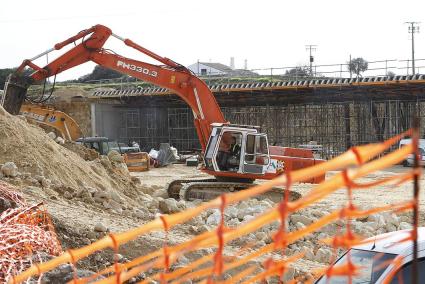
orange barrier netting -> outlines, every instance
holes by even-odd
[[[43,252],[49,255],[59,255],[62,251],[61,247],[49,217],[41,204],[31,206],[26,203],[20,194],[13,188],[5,183],[0,182],[0,198],[12,203],[14,208],[9,208],[0,214],[0,282],[6,282],[11,275],[17,274],[28,268],[34,261],[38,262],[42,261],[42,254]]]
[[[49,271],[66,262],[76,265],[79,260],[102,249],[111,248],[117,253],[120,246],[152,231],[162,230],[167,234],[175,225],[184,223],[208,209],[218,208],[221,213],[221,218],[216,230],[205,232],[187,241],[170,246],[167,236],[162,248],[122,264],[114,256],[114,264],[90,278],[74,279],[71,283],[86,283],[95,279],[99,274],[106,277],[95,283],[121,283],[144,272],[150,271],[148,277],[139,283],[148,283],[154,280],[164,283],[179,283],[186,280],[195,280],[200,283],[231,283],[235,281],[246,283],[261,281],[273,276],[279,278],[284,277],[290,265],[302,257],[302,253],[288,256],[284,253],[288,246],[327,225],[340,220],[345,220],[345,232],[323,241],[334,248],[349,248],[355,245],[366,243],[364,239],[353,232],[350,225],[352,219],[361,218],[380,212],[401,212],[411,210],[418,207],[418,198],[395,204],[361,210],[354,204],[352,196],[354,191],[369,189],[374,186],[382,184],[397,186],[418,177],[422,173],[418,167],[401,174],[383,178],[368,184],[359,184],[356,180],[376,171],[401,163],[410,153],[418,154],[416,145],[407,145],[379,158],[401,139],[407,135],[411,135],[413,131],[408,131],[384,142],[354,147],[340,156],[319,165],[291,172],[247,190],[226,194],[211,201],[175,214],[163,216],[130,231],[110,235],[85,247],[65,252],[60,256],[44,263],[35,264],[24,272],[11,278],[8,283],[19,283],[33,276]],[[228,228],[224,221],[224,211],[228,206],[263,193],[278,185],[284,185],[287,189],[281,202],[269,210],[236,228]],[[309,225],[294,231],[289,231],[285,224],[290,214],[308,207],[345,186],[347,193],[347,205],[326,215]],[[254,232],[274,222],[279,222],[280,226],[274,231],[271,243],[260,247],[248,245],[236,253],[225,252],[226,244]],[[343,170],[315,187],[306,195],[295,201],[289,201],[289,190],[292,184],[303,181],[330,171]],[[347,265],[332,267],[318,271],[329,276],[336,275],[346,275],[351,278],[361,269],[353,264],[348,256]],[[207,254],[184,266],[173,267],[181,257],[188,253],[213,247],[216,252]],[[415,226],[410,236],[405,241],[415,240],[417,231]],[[251,265],[253,260],[262,261],[262,267]],[[296,279],[292,281],[311,281],[313,279]],[[415,131],[413,137],[416,142],[418,136]],[[229,281],[225,275],[232,275]]]

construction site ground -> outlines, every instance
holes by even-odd
[[[94,228],[99,223],[103,224],[110,232],[123,232],[140,225],[154,218],[156,214],[151,214],[142,219],[106,211],[100,211],[95,207],[91,206],[84,202],[63,199],[55,200],[50,199],[48,195],[26,188],[23,192],[27,200],[36,203],[44,201],[49,212],[52,216],[64,249],[80,247],[91,243],[95,238],[90,239],[90,235],[100,237],[105,234],[93,234]],[[132,173],[132,176],[137,177],[144,188],[153,188],[153,191],[166,187],[168,183],[176,179],[188,179],[209,177],[196,169],[180,164],[176,164],[161,168],[153,168],[149,171],[137,173]],[[412,192],[412,184],[407,184],[394,188],[382,186],[372,189],[354,192],[354,202],[362,208],[372,207],[410,199]],[[141,238],[122,247],[120,253],[123,257],[131,259],[163,247],[165,234],[159,231]],[[329,197],[315,204],[311,209],[329,212],[345,204],[347,200],[347,194],[345,189],[341,189]],[[112,259],[110,250],[94,255],[79,263],[82,268],[96,271],[110,264]],[[178,243],[191,239],[195,234],[191,225],[181,225],[170,231],[169,240],[173,243]],[[324,267],[329,263],[305,259],[295,264],[297,274]],[[392,175],[407,170],[401,166],[397,166],[359,180],[363,182],[370,182],[383,177]],[[298,184],[293,186],[293,190],[305,195],[314,187],[308,184]],[[234,253],[240,248],[235,244],[226,246],[227,251]],[[421,208],[425,207],[424,194],[422,190],[421,199]],[[424,211],[421,209],[421,223],[424,224]],[[314,251],[321,247],[320,243],[316,243]],[[332,172],[327,175],[328,178],[337,172]],[[198,258],[200,254],[194,254],[193,258]],[[425,185],[422,180],[421,184]]]
[[[28,122],[22,117],[9,115],[0,107],[0,180],[14,186],[31,205],[43,202],[53,221],[56,231],[64,249],[77,248],[90,244],[110,233],[117,233],[126,231],[146,223],[164,214],[171,214],[199,205],[201,201],[177,201],[168,198],[166,188],[169,182],[178,179],[206,178],[207,176],[194,167],[188,167],[183,164],[175,164],[138,173],[129,173],[119,154],[111,152],[106,156],[93,155],[93,152],[75,144],[59,144],[41,128]],[[148,233],[131,242],[120,247],[120,261],[124,262],[162,248],[166,240],[170,246],[189,240],[203,232],[214,230],[220,222],[220,212],[217,208],[205,212],[186,223],[176,226],[169,231],[168,238],[162,230]],[[311,274],[316,268],[325,268],[335,256],[331,247],[323,244],[321,240],[342,232],[345,227],[344,220],[339,220],[289,245],[285,252],[287,256],[305,252],[304,258],[296,262],[287,277],[291,280],[294,276]],[[355,191],[353,195],[355,204],[364,209],[411,199],[413,192],[411,183],[406,183],[399,186],[381,186]],[[311,206],[289,216],[287,228],[291,231],[299,230],[333,211],[343,207],[347,201],[347,190],[343,188]],[[382,213],[351,221],[354,233],[367,237],[386,232],[410,228],[412,221],[409,213],[398,214]],[[266,199],[251,199],[227,207],[225,211],[225,224],[231,228],[236,228],[275,206],[276,202]],[[223,254],[234,255],[244,248],[254,249],[271,243],[274,232],[280,227],[277,221],[229,243],[227,243]],[[113,250],[103,250],[77,262],[78,267],[92,271],[98,271],[113,263]],[[396,166],[389,169],[371,174],[356,182],[367,183],[405,171],[402,166]],[[214,253],[214,248],[207,248],[186,254],[172,267],[181,267],[204,255]],[[305,197],[315,186],[310,184],[294,184],[292,189]],[[420,225],[424,223],[425,194],[422,190],[420,198]],[[255,260],[259,270],[268,255]],[[155,270],[147,270],[142,278],[154,274]],[[326,178],[330,178],[338,172],[328,172]],[[425,181],[421,180],[420,185],[424,187]],[[336,254],[341,254],[343,250],[338,250]]]

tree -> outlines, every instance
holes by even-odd
[[[302,77],[306,77],[310,76],[310,70],[307,68],[302,66],[298,66],[289,70],[286,70],[285,75],[287,76]]]
[[[10,74],[16,71],[16,68],[6,68],[4,69],[0,69],[0,90],[4,90],[3,89],[5,85],[6,80],[9,74]],[[25,70],[24,68],[23,75],[26,76],[30,76],[33,71],[32,69],[26,68]]]
[[[78,79],[79,82],[84,82],[96,80],[107,79],[111,79],[120,78],[126,75],[124,75],[114,70],[103,67],[104,66],[97,65],[94,69],[92,73],[83,76]]]
[[[361,76],[360,74],[368,69],[368,62],[364,59],[360,57],[359,58],[355,58],[348,62],[348,71],[352,72],[352,73],[356,74],[357,77]]]
[[[8,68],[6,69],[0,69],[0,89],[3,89],[5,84],[5,82],[9,74],[10,74],[15,70]]]
[[[397,75],[393,72],[391,71],[388,71],[386,75],[389,77],[393,77]]]

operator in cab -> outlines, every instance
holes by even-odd
[[[240,152],[241,147],[237,140],[236,136],[241,135],[238,133],[233,133],[228,132],[224,133],[219,146],[219,151],[217,157],[217,163],[221,171],[237,171],[239,166]]]

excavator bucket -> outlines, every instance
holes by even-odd
[[[138,172],[145,171],[149,170],[150,160],[148,153],[144,152],[138,152],[136,153],[126,153],[123,155],[124,159],[124,161],[126,164],[130,172]]]
[[[30,85],[31,79],[30,77],[26,77],[16,73],[9,75],[4,87],[4,95],[0,103],[6,111],[7,111],[11,114],[16,115],[18,114],[25,99],[29,85]]]

